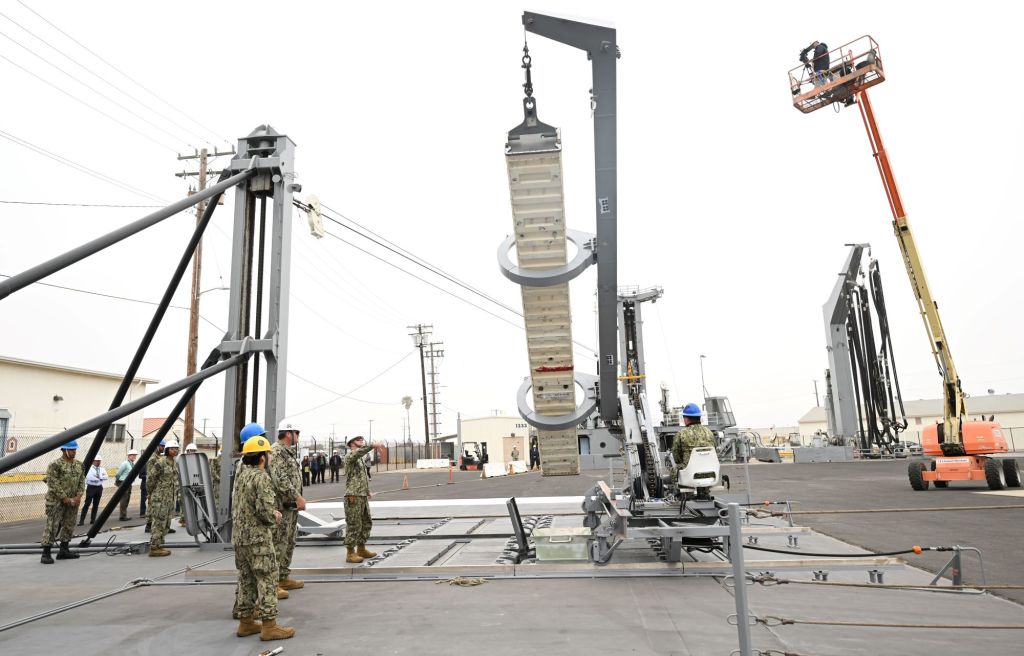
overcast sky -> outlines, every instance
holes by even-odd
[[[879,42],[888,80],[870,92],[965,388],[971,395],[1024,391],[1021,290],[1022,87],[1014,73],[1019,26],[1006,3],[840,4],[542,2],[528,8],[512,3],[51,2],[3,0],[0,4],[0,70],[5,90],[0,117],[4,201],[150,206],[175,200],[188,190],[175,172],[196,167],[175,157],[204,145],[225,149],[263,122],[295,139],[298,180],[328,206],[508,306],[521,310],[519,289],[499,274],[494,252],[512,226],[503,150],[506,132],[522,121],[521,10],[588,17],[615,24],[622,57],[618,66],[619,285],[664,286],[664,299],[645,307],[645,343],[652,401],[664,380],[676,405],[701,399],[700,354],[709,392],[730,397],[741,426],[793,425],[815,403],[814,384],[827,366],[822,311],[851,242],[869,242],[881,267],[904,397],[937,398],[942,390],[892,231],[890,215],[857,108],[803,115],[792,107],[786,74],[813,38],[835,47],[869,32]],[[446,353],[440,367],[441,433],[455,432],[457,411],[465,417],[515,413],[515,392],[528,367],[520,317],[328,222],[328,230],[387,261],[382,262],[331,236],[315,241],[296,211],[287,409],[309,435],[365,433],[392,440],[402,435],[404,395],[414,396],[413,437],[423,439],[419,363],[406,326],[431,323]],[[34,285],[0,302],[0,355],[113,372],[125,370],[154,307],[148,305]],[[593,132],[589,106],[590,66],[582,52],[530,35],[540,119],[562,129],[567,219],[570,228],[594,231]],[[183,214],[48,278],[47,283],[148,301],[158,300],[194,225],[194,214]],[[1,204],[0,274],[11,275],[152,211],[148,209]],[[188,312],[175,308],[164,323],[140,374],[168,383],[184,376]],[[204,241],[203,290],[227,285],[233,193]],[[593,269],[572,282],[575,340],[595,346]],[[227,292],[203,294],[199,360],[218,343],[226,322]],[[219,434],[223,379],[215,378],[198,395],[197,419]],[[100,180],[14,142],[20,139],[108,178]],[[580,348],[576,368],[592,372],[592,359]],[[188,278],[176,295],[176,305],[188,304]],[[173,404],[169,400],[146,412],[159,417]]]

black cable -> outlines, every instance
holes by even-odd
[[[902,550],[887,552],[861,554],[839,553],[829,553],[809,552],[775,549],[747,544],[742,544],[743,548],[761,551],[784,554],[820,557],[853,558],[866,558],[882,556],[892,556],[918,552],[913,548]],[[923,550],[930,550],[933,548],[920,548]]]

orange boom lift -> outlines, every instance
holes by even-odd
[[[789,71],[794,106],[805,114],[825,107],[858,105],[893,217],[893,227],[943,384],[943,423],[926,426],[922,435],[924,454],[932,459],[911,461],[908,466],[909,483],[914,490],[926,490],[932,482],[938,488],[947,488],[950,481],[984,480],[992,490],[1021,486],[1021,473],[1014,454],[1009,454],[1006,441],[999,424],[993,421],[965,421],[965,398],[943,328],[936,303],[929,288],[917,247],[866,89],[885,81],[880,50],[877,43],[868,35],[828,52],[828,67],[815,66],[813,61]]]

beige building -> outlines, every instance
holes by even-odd
[[[528,442],[530,431],[528,424],[521,417],[501,416],[489,416],[472,419],[462,419],[459,434],[445,439],[456,443],[456,459],[462,454],[457,451],[460,439],[464,449],[475,447],[481,454],[485,445],[490,462],[510,462],[513,447],[518,447],[521,460],[528,459]]]
[[[1024,450],[1024,394],[989,394],[989,395],[970,397],[965,401],[969,411],[967,416],[968,420],[979,420],[991,417],[1002,425],[1010,450]],[[909,426],[902,435],[902,439],[919,443],[922,430],[926,425],[941,422],[943,416],[941,399],[904,401]],[[824,407],[816,407],[809,410],[799,421],[799,431],[805,442],[817,431],[827,432],[827,420]]]
[[[122,375],[0,356],[0,455],[5,455],[35,443],[107,411],[120,383]],[[0,522],[41,516],[43,512],[42,495],[46,493],[42,477],[50,462],[59,457],[59,451],[53,451],[0,475]],[[125,459],[131,436],[141,437],[143,430],[143,412],[139,411],[114,423],[99,453],[105,468],[112,475]],[[136,378],[129,389],[126,403],[145,395],[147,385],[157,383],[154,379]],[[79,439],[79,457],[83,457],[95,434]]]

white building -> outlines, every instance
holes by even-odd
[[[530,429],[527,423],[521,417],[501,416],[489,416],[471,419],[462,419],[459,434],[444,439],[455,443],[456,459],[460,456],[459,447],[460,440],[463,451],[474,448],[478,453],[483,454],[485,444],[490,463],[510,462],[512,449],[518,447],[520,460],[528,459],[528,448]]]
[[[1024,450],[1024,394],[1011,394],[1007,393],[968,397],[965,402],[968,410],[967,420],[979,420],[993,418],[1002,425],[1010,450]],[[943,401],[939,399],[905,401],[904,404],[909,426],[902,434],[902,439],[920,443],[921,433],[926,425],[943,421]],[[800,433],[805,442],[817,431],[827,431],[827,419],[824,407],[816,407],[810,409],[799,421]]]
[[[106,412],[120,384],[122,374],[108,373],[0,356],[0,457],[54,435],[68,428]],[[42,495],[46,493],[43,476],[49,463],[59,456],[59,451],[54,451],[26,463],[0,476],[0,523],[43,515]],[[143,430],[143,411],[139,411],[114,423],[99,453],[105,467],[112,476],[126,457],[130,436],[141,437]],[[146,385],[157,383],[154,379],[136,378],[129,388],[125,403],[146,395]],[[79,457],[83,457],[94,436],[79,438]]]

